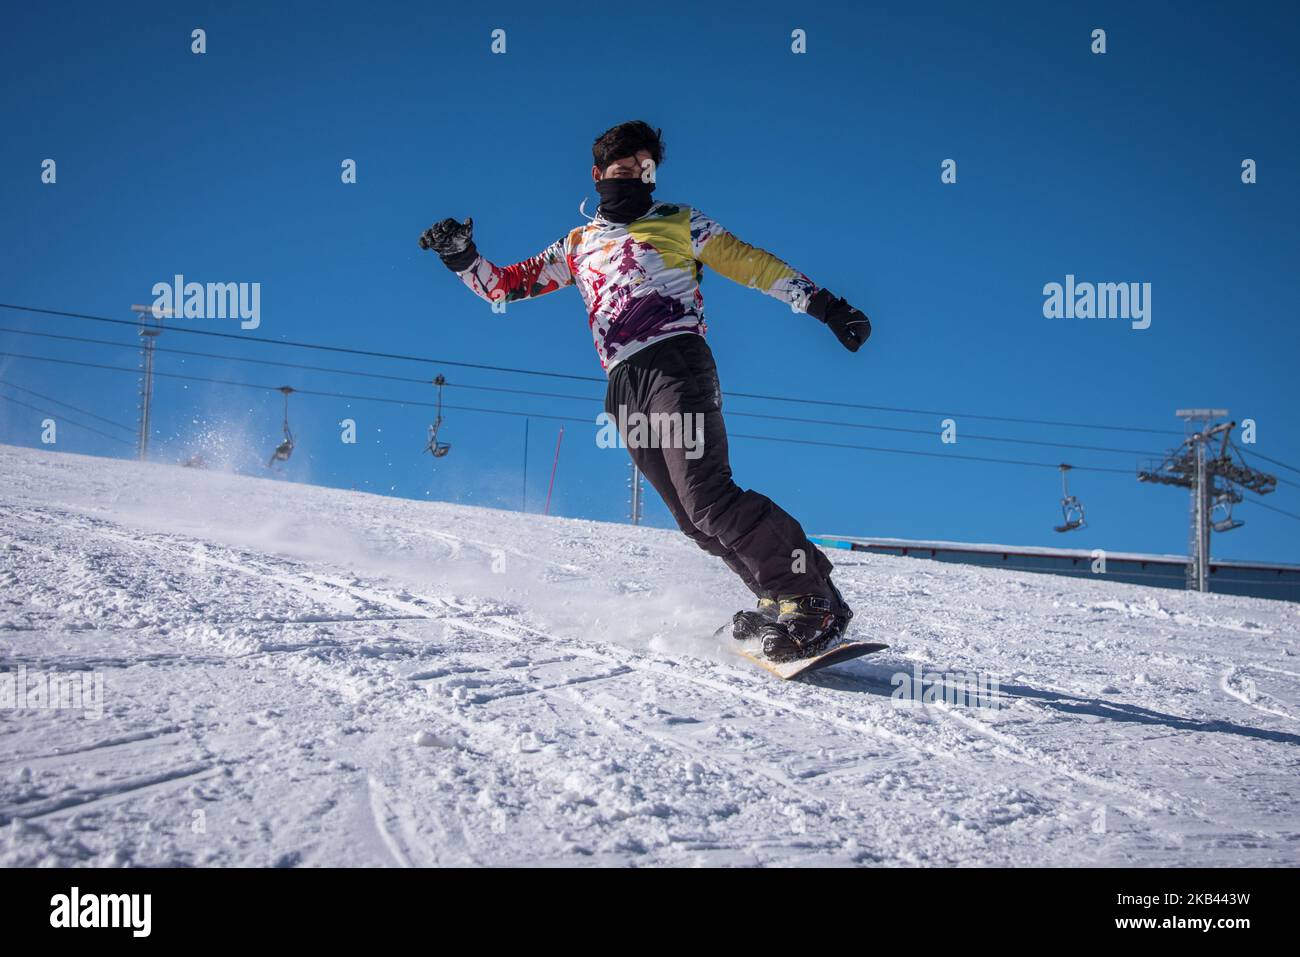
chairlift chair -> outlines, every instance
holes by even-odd
[[[1054,527],[1055,532],[1064,533],[1078,529],[1086,525],[1084,508],[1077,497],[1069,494],[1067,472],[1073,467],[1064,463],[1059,466],[1061,472],[1063,493],[1061,504],[1063,519],[1063,524]]]
[[[289,459],[294,449],[294,440],[290,428],[288,418],[288,397],[294,390],[290,387],[284,386],[279,388],[284,397],[283,426],[284,438],[274,451],[268,463],[268,468],[272,468],[276,462],[283,462]]]
[[[1213,499],[1211,505],[1210,520],[1211,528],[1216,532],[1226,532],[1243,526],[1244,522],[1240,520],[1234,520],[1232,516],[1233,505],[1242,500],[1241,494],[1230,486],[1227,490],[1217,493]],[[1216,520],[1216,514],[1221,516]]]
[[[434,458],[440,458],[446,456],[452,447],[449,443],[439,441],[437,435],[443,421],[441,410],[442,406],[442,390],[446,380],[440,373],[432,382],[437,388],[437,411],[435,421],[429,428],[429,439],[424,451],[430,452]]]

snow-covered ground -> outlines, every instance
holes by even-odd
[[[0,864],[195,865],[719,864],[1268,865],[1300,863],[1297,783],[1300,779],[1300,605],[836,551],[839,583],[857,612],[856,633],[892,644],[889,651],[786,684],[731,655],[710,633],[748,598],[724,567],[674,532],[394,499],[254,478],[0,447],[0,659],[12,701],[0,711]],[[1001,707],[897,702],[894,675],[972,673],[999,683]],[[51,674],[88,689],[81,708],[15,707],[19,675],[30,690],[46,687]],[[870,526],[866,515],[845,517],[845,526]]]

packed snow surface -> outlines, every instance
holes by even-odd
[[[1296,791],[1300,773],[1300,605],[837,551],[837,581],[857,613],[854,634],[892,648],[787,684],[736,657],[713,630],[751,600],[726,569],[676,532],[390,498],[206,471],[0,447],[0,700],[0,865],[20,865],[1126,865],[1296,865],[1300,860]],[[899,700],[916,676],[932,701]],[[845,530],[870,527],[872,515],[845,514]]]

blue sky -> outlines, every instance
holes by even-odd
[[[657,4],[644,9],[545,4],[174,4],[10,7],[0,37],[0,301],[125,318],[159,280],[261,282],[261,336],[600,377],[580,297],[572,288],[495,316],[415,243],[422,229],[442,216],[474,216],[479,249],[500,263],[531,255],[581,221],[593,136],[622,119],[644,118],[666,130],[658,197],[698,206],[747,241],[773,251],[870,314],[876,331],[864,351],[851,356],[815,321],[711,273],[702,286],[724,389],[956,413],[958,445],[939,444],[939,417],[728,399],[727,409],[926,430],[921,435],[732,417],[732,432],[1127,469],[1146,456],[1002,444],[963,436],[981,434],[1159,452],[1178,437],[986,422],[970,414],[1180,429],[1175,407],[1213,404],[1258,422],[1259,452],[1300,466],[1296,388],[1297,138],[1294,110],[1300,23],[1294,4],[906,4]],[[1059,475],[1047,469],[734,439],[736,479],[781,501],[810,531],[1170,552],[1186,548],[1186,493],[1139,484],[1131,474],[1073,472],[1070,487],[1088,506],[1088,529],[1057,536]],[[455,448],[436,464],[422,452],[430,409],[295,395],[290,413],[299,448],[282,474],[293,480],[517,509],[522,493],[523,417],[448,411],[442,435]],[[167,333],[162,346],[415,377],[448,376],[447,403],[529,412],[528,507],[542,505],[560,416],[595,417],[602,385],[317,353]],[[279,439],[279,394],[161,378],[156,386],[156,458],[174,462],[223,434],[232,460],[254,471]],[[594,425],[567,424],[552,511],[608,521],[626,516],[626,453],[596,448]],[[129,424],[136,420],[132,374],[0,358],[0,379]],[[202,377],[428,401],[433,387],[163,354],[158,369]],[[1043,318],[1043,285],[1065,278],[1152,283],[1152,325]],[[1296,520],[1244,504],[1245,528],[1215,538],[1215,556],[1300,562]],[[133,367],[133,350],[2,333],[5,351]],[[0,327],[135,343],[129,328],[0,310]],[[43,411],[0,402],[0,441],[37,447],[48,403],[3,387]],[[103,455],[131,454],[129,447],[65,425],[57,448]],[[590,396],[590,402],[471,391],[473,385]],[[1281,485],[1268,503],[1300,514],[1300,487]],[[340,443],[338,421],[355,418],[360,441]],[[191,326],[238,333],[233,320],[193,320]],[[190,53],[192,28],[207,30],[208,53]],[[1242,159],[1257,160],[1259,183],[1241,184]],[[958,183],[940,184],[940,162],[957,160]],[[1089,52],[1093,28],[1107,30],[1107,54]],[[790,53],[792,29],[807,30],[807,54]],[[339,182],[344,158],[357,160],[358,183]],[[44,158],[57,160],[57,184],[39,182]],[[506,30],[507,54],[489,52],[493,29]],[[651,491],[647,520],[671,524]]]

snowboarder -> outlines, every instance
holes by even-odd
[[[670,442],[634,443],[623,437],[634,462],[659,493],[683,532],[709,553],[722,559],[758,598],[758,610],[737,612],[732,633],[739,639],[761,637],[765,655],[777,661],[818,654],[841,635],[853,614],[830,579],[832,564],[808,539],[797,521],[761,493],[740,488],[732,478],[716,365],[704,337],[706,326],[699,282],[704,266],[776,298],[826,324],[847,349],[856,352],[871,334],[867,316],[773,255],[744,243],[694,207],[652,199],[664,152],[661,132],[638,120],[614,126],[594,140],[591,175],[601,199],[595,215],[538,254],[514,265],[498,266],[479,254],[472,238],[472,220],[443,219],[420,236],[420,247],[432,250],[477,295],[487,300],[513,302],[576,284],[587,307],[596,350],[609,379],[605,407],[611,419],[623,423],[631,413],[703,416],[703,451]]]

